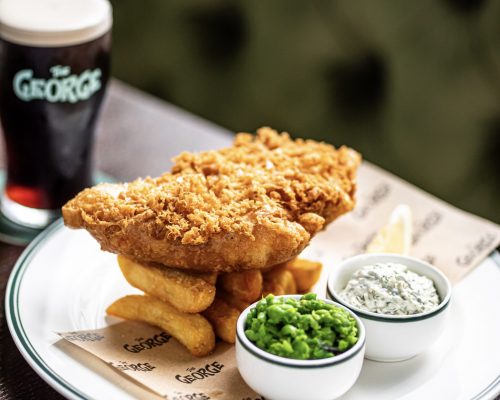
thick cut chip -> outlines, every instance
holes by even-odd
[[[208,309],[203,312],[203,314],[210,322],[213,325],[216,335],[224,341],[231,344],[235,343],[236,333],[236,325],[238,318],[241,313],[237,308],[230,306],[227,302],[217,296],[212,304]]]
[[[246,271],[223,274],[219,276],[219,283],[224,290],[236,298],[248,302],[252,302],[258,299],[262,292],[262,285],[263,281],[262,274],[259,270],[250,270]]]
[[[263,288],[262,297],[266,297],[267,295],[272,294],[276,296],[285,295],[286,293],[284,288],[282,285],[275,281],[264,281],[263,286]]]
[[[302,293],[310,290],[319,279],[322,269],[322,263],[308,260],[304,259],[295,259],[284,264],[284,268],[292,273],[297,287],[297,290]]]
[[[217,297],[221,298],[223,300],[232,307],[233,307],[241,311],[245,310],[248,306],[250,306],[252,302],[247,301],[243,300],[240,298],[236,297],[220,288],[218,288],[217,291]],[[262,294],[261,290],[257,299],[261,299],[260,298]]]
[[[269,271],[264,274],[265,289],[266,295],[270,293],[277,295],[284,294],[297,294],[297,286],[294,277],[291,272],[282,266],[278,266]],[[273,290],[281,292],[282,291],[284,293],[275,293]]]
[[[243,300],[241,297],[218,288],[214,303],[202,314],[212,323],[217,336],[229,343],[234,343],[235,339],[237,321],[241,312],[249,306],[251,302]],[[269,294],[277,295],[293,294],[297,293],[297,286],[293,274],[283,265],[279,265],[266,271],[263,275],[262,290],[256,300]],[[310,278],[308,282],[313,282]]]
[[[213,329],[210,323],[201,314],[190,314],[181,312],[171,305],[167,303],[149,296],[135,295],[129,295],[117,300],[106,309],[108,314],[126,319],[145,322],[159,327],[167,332],[175,338],[187,348],[193,355],[201,357],[207,355],[212,352],[215,346],[215,337]]]
[[[150,263],[142,263],[120,255],[118,261],[122,272],[127,281],[133,286],[158,299],[168,302],[174,306],[180,311],[188,313],[196,313],[205,310],[213,301],[215,296],[216,290],[214,285],[215,281],[215,273],[199,274],[165,267],[158,264]]]

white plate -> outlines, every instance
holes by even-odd
[[[27,361],[42,378],[59,392],[71,399],[109,399],[158,398],[148,391],[131,382],[91,355],[78,351],[58,338],[54,332],[99,328],[106,325],[105,308],[115,299],[132,290],[121,275],[114,255],[100,251],[98,244],[84,231],[71,231],[57,221],[32,242],[15,265],[8,283],[5,302],[8,325],[17,346]],[[451,315],[446,331],[430,350],[408,361],[396,363],[383,363],[365,361],[361,375],[353,388],[345,395],[346,399],[369,398],[373,400],[402,398],[407,399],[437,398],[442,399],[491,399],[500,393],[500,267],[491,256],[454,288]],[[322,257],[328,257],[324,249],[315,249]],[[316,252],[313,246],[308,252]]]

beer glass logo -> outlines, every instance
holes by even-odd
[[[52,76],[50,79],[43,79],[35,78],[33,70],[29,69],[24,69],[17,72],[13,80],[13,89],[18,98],[24,101],[39,100],[45,100],[52,103],[61,102],[65,102],[74,103],[88,99],[101,88],[101,69],[97,68],[84,70],[80,75],[71,74],[71,70],[69,66],[62,66],[59,65],[51,67],[50,71]]]

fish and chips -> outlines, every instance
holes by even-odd
[[[156,178],[147,178],[121,184],[103,184],[84,190],[62,208],[64,223],[71,228],[85,228],[100,244],[102,249],[118,254],[118,264],[125,279],[133,286],[143,291],[145,295],[128,295],[117,300],[107,308],[108,314],[127,319],[146,322],[164,329],[186,347],[193,355],[204,356],[213,351],[217,337],[228,343],[235,343],[236,320],[245,308],[269,293],[276,295],[306,293],[318,281],[322,267],[321,263],[297,258],[315,234],[341,215],[351,210],[355,206],[356,171],[361,159],[358,153],[346,147],[336,149],[331,145],[310,140],[292,140],[286,132],[281,134],[269,128],[260,128],[256,135],[238,134],[232,147],[195,154],[185,152],[174,159],[172,170]]]

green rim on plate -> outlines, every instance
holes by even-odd
[[[19,290],[24,274],[32,259],[38,250],[41,243],[63,226],[63,222],[61,218],[53,223],[36,237],[25,250],[21,255],[14,266],[7,284],[5,301],[6,307],[6,317],[9,329],[14,340],[22,355],[30,365],[48,384],[61,393],[74,399],[81,399],[86,400],[90,398],[63,379],[46,364],[34,348],[26,334],[20,317],[19,308]]]
[[[40,355],[39,355],[30,341],[27,335],[22,322],[19,309],[19,292],[24,275],[29,266],[31,261],[36,255],[42,244],[59,230],[63,228],[63,223],[62,219],[58,219],[45,230],[38,235],[23,252],[17,261],[13,268],[6,287],[5,303],[6,317],[9,329],[16,345],[25,359],[38,375],[57,391],[70,399],[92,400],[93,399],[76,388],[50,368]],[[500,384],[500,374],[488,385],[472,398],[472,400],[478,400],[486,398],[493,398]],[[498,253],[496,252],[490,256],[500,267]]]

